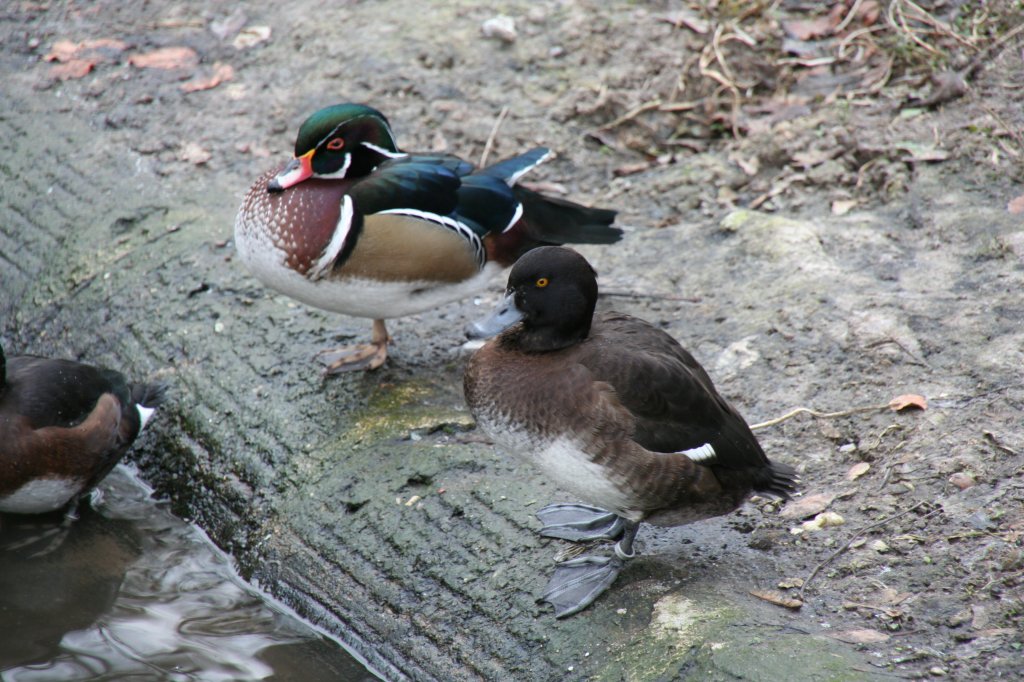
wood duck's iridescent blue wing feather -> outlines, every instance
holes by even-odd
[[[407,209],[440,216],[447,216],[455,212],[459,199],[458,191],[462,183],[459,173],[468,173],[473,166],[454,157],[444,156],[409,156],[387,161],[378,167],[373,174],[355,183],[349,191],[357,211],[365,215],[388,211]]]
[[[475,173],[463,178],[463,183],[458,193],[458,206],[455,217],[472,228],[481,238],[489,233],[501,233],[518,221],[522,214],[522,207],[509,186],[500,178],[480,173]]]
[[[551,150],[544,147],[538,147],[515,157],[498,162],[476,172],[475,175],[485,175],[498,178],[510,186],[515,184],[520,177],[552,156]]]

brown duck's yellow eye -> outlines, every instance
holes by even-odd
[[[549,283],[548,278],[542,277],[535,281],[536,288],[542,288],[546,287]]]
[[[341,149],[345,146],[345,142],[343,138],[334,138],[325,145],[328,150],[336,151]]]

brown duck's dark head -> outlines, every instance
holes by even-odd
[[[466,334],[474,338],[485,338],[504,331],[501,342],[527,352],[545,352],[569,347],[585,339],[589,333],[598,292],[595,271],[585,258],[572,249],[558,246],[545,246],[531,250],[519,259],[510,273],[505,298],[496,312],[486,319],[471,325]]]

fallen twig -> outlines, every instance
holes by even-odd
[[[614,128],[635,118],[644,112],[659,108],[662,104],[660,98],[647,102],[636,107],[609,123],[597,128],[601,131],[606,131]]]
[[[640,293],[628,291],[599,291],[599,297],[619,297],[639,299],[661,300],[680,301],[690,303],[699,303],[702,299],[699,297],[687,297],[668,294],[662,294]]]
[[[804,407],[799,407],[779,417],[763,422],[755,424],[750,426],[751,430],[757,430],[773,426],[805,413],[818,418],[835,418],[848,416],[860,413],[886,410],[891,409],[889,403],[875,405],[865,406],[834,412],[822,412]]]
[[[910,507],[898,513],[892,515],[861,529],[855,533],[841,546],[829,556],[818,564],[814,568],[804,581],[798,592],[800,600],[804,600],[804,591],[816,575],[827,565],[847,550],[848,550],[853,543],[869,531],[882,526],[894,520],[906,515],[927,504],[927,501],[922,500]]]
[[[497,134],[503,122],[509,111],[509,106],[503,106],[487,139],[480,159],[479,166],[484,167],[491,151]]]

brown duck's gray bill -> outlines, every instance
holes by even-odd
[[[496,310],[486,317],[467,325],[466,334],[468,339],[485,339],[497,335],[522,319],[523,313],[516,307],[514,294],[509,294],[499,304]]]

